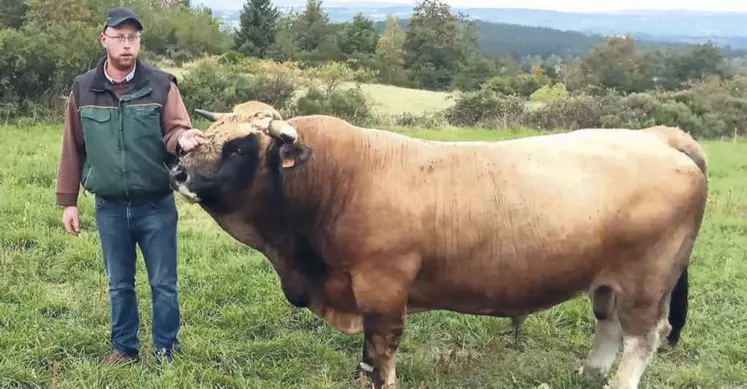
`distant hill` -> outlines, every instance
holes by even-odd
[[[451,11],[463,13],[480,22],[479,32],[481,49],[487,53],[504,53],[518,55],[542,55],[557,54],[563,56],[583,53],[608,35],[630,35],[639,40],[642,46],[676,48],[711,41],[727,49],[729,55],[743,55],[747,50],[747,13],[721,13],[686,11],[634,11],[610,13],[581,13],[520,9],[490,8],[464,8],[454,7]],[[389,14],[404,19],[410,18],[413,6],[368,2],[361,2],[342,5],[322,3],[332,22],[349,21],[360,12],[375,21],[383,22]],[[229,25],[238,25],[239,9],[223,10],[216,8],[213,13]],[[288,2],[281,0],[275,2],[282,11],[303,10],[303,6],[287,7]]]
[[[576,31],[565,31],[544,27],[535,27],[512,24],[478,21],[478,43],[482,53],[498,55],[510,55],[518,58],[528,56],[539,56],[545,58],[554,55],[565,57],[581,56],[588,52],[594,45],[608,38],[602,34],[589,34]],[[680,50],[692,47],[693,43],[670,42],[651,39],[637,39],[638,48],[644,50],[660,49],[669,50]],[[383,30],[385,22],[376,22],[379,29]],[[408,20],[403,20],[401,24],[406,28]],[[733,56],[733,52],[727,52]]]

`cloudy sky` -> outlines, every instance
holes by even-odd
[[[610,2],[602,2],[598,0],[566,0],[562,1],[554,0],[445,0],[450,6],[461,7],[528,8],[533,9],[568,11],[580,11],[585,12],[594,11],[637,10],[672,10],[676,9],[685,10],[728,11],[747,11],[747,1],[725,0],[629,0]],[[201,4],[212,8],[229,9],[239,9],[244,2],[243,0],[193,0],[193,4]],[[373,4],[391,3],[408,4],[414,4],[413,0],[322,0],[323,5],[369,2]],[[305,4],[307,0],[275,0],[275,4],[301,6]]]

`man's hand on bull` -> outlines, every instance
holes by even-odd
[[[185,131],[178,139],[178,143],[182,151],[186,153],[194,149],[205,142],[205,140],[202,135],[202,131],[193,127],[192,129]]]

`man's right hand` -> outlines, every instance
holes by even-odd
[[[80,231],[79,226],[79,215],[77,206],[68,206],[64,208],[62,220],[65,230],[72,235],[77,237]]]

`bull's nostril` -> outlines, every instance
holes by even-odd
[[[178,171],[175,177],[175,179],[179,182],[185,182],[187,179],[187,175],[185,171],[181,170],[179,171]]]
[[[171,174],[173,179],[176,183],[183,183],[188,179],[187,174],[183,167],[181,165],[177,165],[172,168]]]

